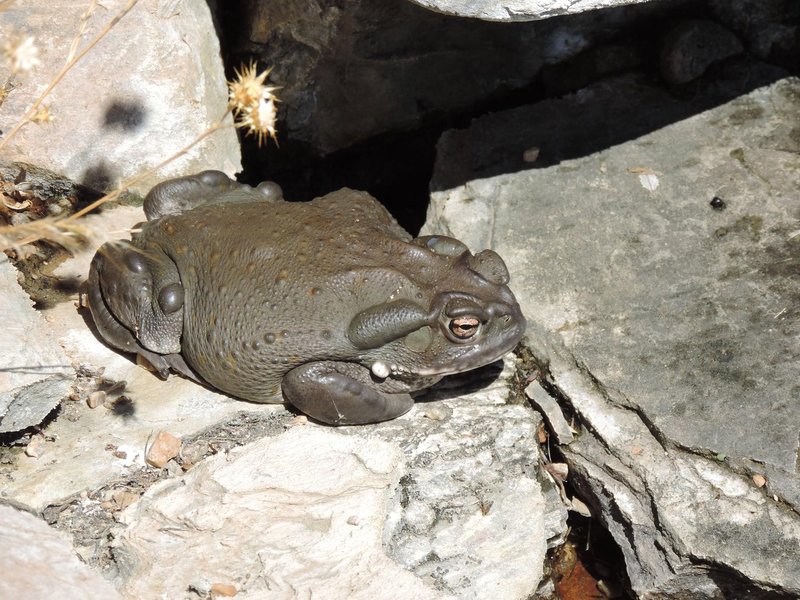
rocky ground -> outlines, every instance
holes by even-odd
[[[68,256],[53,246],[9,251],[0,268],[7,327],[0,334],[0,597],[58,597],[281,598],[800,598],[800,448],[797,379],[800,123],[798,8],[787,2],[540,2],[355,1],[345,7],[321,0],[307,3],[257,2],[180,11],[170,2],[136,6],[94,52],[94,59],[50,99],[57,118],[50,130],[31,125],[0,153],[4,222],[16,224],[75,211],[121,178],[160,160],[199,133],[224,111],[224,73],[251,56],[275,65],[273,80],[284,86],[277,148],[243,144],[244,181],[275,177],[291,199],[306,199],[344,185],[371,190],[413,231],[427,208],[423,232],[448,233],[476,250],[492,247],[504,258],[530,328],[522,345],[501,364],[449,379],[423,395],[409,414],[382,425],[331,429],[282,408],[242,403],[174,376],[165,382],[99,342],[78,297],[93,251],[106,240],[126,237],[144,215],[135,197],[82,219],[91,241]],[[0,31],[36,33],[42,41],[42,71],[19,75],[0,109],[0,127],[8,133],[33,91],[42,89],[66,56],[75,31],[47,30],[49,3],[36,1],[25,11],[0,7]],[[199,168],[238,169],[240,155],[230,129],[132,190],[140,192],[158,178]],[[121,2],[108,2],[87,21],[84,35],[100,31]],[[83,5],[69,4],[78,31]],[[122,86],[109,87],[105,69],[112,69]],[[227,64],[218,59],[217,27]]]

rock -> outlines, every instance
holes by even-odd
[[[68,395],[75,373],[44,318],[33,307],[33,303],[17,282],[17,271],[3,255],[0,260],[0,294],[4,301],[4,317],[7,323],[0,331],[0,422],[0,433],[17,432],[39,424]]]
[[[157,468],[164,468],[170,460],[176,457],[180,453],[181,445],[181,440],[170,433],[166,431],[159,431],[153,440],[146,453],[145,459],[148,464]]]
[[[319,426],[295,427],[275,438],[267,438],[204,461],[178,481],[171,480],[150,489],[142,501],[122,514],[129,526],[116,543],[115,553],[125,575],[120,589],[129,597],[179,597],[195,578],[222,579],[240,590],[236,597],[295,597],[299,594],[333,598],[444,598],[448,595],[438,592],[394,563],[381,549],[386,504],[402,474],[402,455],[397,446],[381,441],[347,436]],[[347,521],[357,515],[358,525]],[[225,552],[209,551],[224,546]],[[162,560],[168,551],[170,560]]]
[[[96,408],[102,405],[106,402],[107,396],[106,392],[102,390],[97,390],[90,393],[87,400],[87,405],[90,408]]]
[[[575,439],[572,430],[556,400],[545,390],[538,381],[533,381],[525,390],[527,396],[532,401],[533,405],[545,418],[551,430],[555,436],[558,444],[569,444]]]
[[[475,18],[491,21],[527,21],[547,18],[560,15],[570,14],[646,1],[647,0],[580,0],[576,1],[552,0],[477,0],[410,0],[413,2],[431,10],[450,15]]]
[[[274,594],[291,589],[331,598],[392,597],[480,597],[489,589],[497,599],[525,598],[537,589],[548,541],[565,534],[565,513],[554,487],[546,484],[544,493],[537,477],[538,451],[535,439],[536,420],[528,407],[506,404],[507,374],[479,391],[453,398],[452,388],[437,389],[405,417],[374,426],[332,429],[308,423],[291,427],[286,433],[201,461],[179,479],[171,479],[150,489],[123,517],[128,527],[115,544],[125,594],[136,597],[171,596],[188,585],[203,590],[214,576],[235,587],[243,597],[256,597],[267,584]],[[427,403],[440,404],[446,418],[428,419]],[[224,555],[207,551],[231,538],[238,540]],[[168,551],[183,558],[169,564],[158,558]],[[397,583],[377,591],[375,586],[389,580]],[[495,380],[497,371],[483,374]]]
[[[161,0],[149,3],[140,2],[111,29],[106,37],[70,70],[45,101],[54,121],[42,124],[28,123],[0,150],[0,158],[35,163],[99,190],[113,189],[122,178],[137,175],[179,151],[224,114],[227,102],[227,90],[211,15],[205,3],[178,3]],[[81,15],[86,11],[85,3],[54,3],[43,0],[32,0],[8,5],[0,13],[0,38],[12,41],[33,35],[39,63],[30,70],[18,73],[0,114],[0,129],[7,136],[31,104],[66,62],[71,43],[77,34],[84,44],[100,32],[122,8],[126,0],[113,0],[97,5],[83,28]],[[163,178],[214,167],[232,174],[239,169],[239,149],[235,131],[226,128],[205,139],[194,150],[131,187],[142,193]]]
[[[456,188],[467,182],[532,168],[545,168],[622,143],[721,103],[726,102],[748,90],[771,83],[788,75],[783,69],[743,61],[721,69],[726,76],[720,81],[702,81],[702,92],[693,93],[690,101],[685,101],[658,88],[651,87],[644,76],[633,74],[606,79],[560,99],[552,99],[476,118],[468,128],[445,131],[437,145],[437,157],[430,188],[435,191]],[[630,97],[635,97],[645,105],[658,107],[658,111],[630,110]],[[481,240],[474,237],[477,232],[490,232],[491,228],[483,227],[471,231],[472,244],[487,243],[488,233]],[[534,164],[525,162],[525,155],[532,147],[539,150]],[[472,212],[485,210],[479,203],[470,207]],[[607,118],[608,114],[625,116],[613,119],[611,127]],[[552,126],[555,122],[560,123],[557,135]]]
[[[590,150],[552,162],[552,137],[567,145],[573,139],[563,120],[572,118],[576,97],[498,114],[442,139],[441,158],[493,156],[492,166],[471,157],[475,180],[459,166],[465,184],[447,188],[452,164],[439,164],[426,231],[454,235],[472,247],[493,246],[509,264],[511,284],[529,321],[528,342],[558,400],[566,403],[582,433],[562,450],[582,499],[607,528],[623,552],[632,589],[641,598],[799,596],[800,576],[795,549],[800,546],[800,476],[797,465],[799,408],[795,384],[800,376],[796,299],[800,294],[797,272],[796,178],[791,175],[800,169],[797,102],[800,80],[789,77],[705,111],[708,97],[682,101],[617,79],[579,93],[587,122],[598,120],[622,97],[638,109],[613,125],[623,128],[645,114],[672,114],[674,124],[659,123],[617,144]],[[542,147],[543,168],[511,167],[523,143]],[[546,123],[551,132],[524,140],[534,129],[526,123]],[[742,76],[765,77],[765,69],[751,63]],[[767,480],[762,489],[750,478],[755,472]],[[709,203],[717,195],[726,205],[718,211]],[[743,80],[730,79],[725,85],[735,90]],[[502,175],[485,178],[500,163]],[[505,134],[516,128],[515,147]]]
[[[532,85],[543,66],[562,62],[605,40],[643,15],[657,16],[665,10],[664,3],[642,3],[576,15],[569,19],[552,19],[526,23],[493,23],[442,15],[403,0],[355,0],[342,4],[321,0],[310,2],[265,2],[249,0],[235,23],[243,24],[238,37],[230,43],[233,56],[256,55],[264,64],[273,65],[272,79],[282,87],[279,115],[279,138],[284,148],[284,139],[317,155],[326,155],[388,132],[407,131],[448,114],[453,116],[473,110],[497,97],[498,90],[519,90]],[[278,167],[292,169],[295,153],[269,153],[272,176]],[[551,13],[566,11],[568,6],[617,5],[621,2],[550,2]],[[504,15],[501,2],[468,3],[472,6],[497,6]],[[505,6],[523,4],[513,0]],[[287,197],[294,197],[286,185]]]
[[[709,6],[714,18],[736,33],[746,44],[749,52],[759,58],[780,64],[790,69],[794,68],[800,59],[800,36],[798,36],[798,20],[800,20],[800,4],[792,0],[710,0]]]
[[[63,534],[57,532],[40,519],[30,514],[0,503],[0,593],[1,598],[52,598],[55,591],[58,598],[78,600],[88,598],[101,598],[111,600],[122,599],[117,591],[99,575],[95,573],[79,560],[71,544]]]
[[[434,580],[437,589],[447,590],[460,598],[526,598],[535,590],[540,579],[548,540],[562,536],[566,530],[566,513],[553,486],[541,483],[538,474],[539,451],[535,434],[539,421],[527,406],[507,405],[507,375],[476,392],[447,399],[452,390],[436,389],[415,406],[416,419],[390,421],[375,428],[372,435],[401,445],[408,465],[390,506],[385,538],[390,556],[420,577]],[[447,411],[448,415],[441,420],[429,418],[427,404]]]
[[[696,19],[684,21],[673,27],[667,34],[661,46],[659,66],[662,77],[668,84],[684,84],[699,78],[713,64],[742,52],[744,48],[738,38],[731,32],[717,23],[707,20]]]

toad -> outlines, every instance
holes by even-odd
[[[166,181],[151,189],[143,204],[148,221],[139,225],[131,241],[105,243],[93,258],[89,278],[89,306],[99,334],[111,347],[143,357],[164,378],[172,371],[239,398],[257,402],[287,402],[309,416],[327,424],[361,424],[393,419],[413,406],[412,392],[429,387],[446,375],[473,369],[497,360],[516,345],[525,330],[525,320],[510,288],[508,271],[501,257],[490,249],[472,254],[462,242],[446,236],[412,237],[398,225],[385,208],[365,192],[343,189],[308,202],[285,202],[278,185],[267,181],[255,188],[235,182],[219,171],[208,171]]]

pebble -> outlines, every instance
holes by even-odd
[[[159,431],[147,451],[146,458],[146,462],[152,466],[159,468],[163,468],[171,459],[177,457],[181,448],[181,440],[168,432],[164,431]]]
[[[235,586],[230,584],[218,583],[213,583],[211,586],[211,591],[212,595],[217,596],[230,597],[235,596],[238,592]]]
[[[45,442],[44,436],[40,434],[37,434],[32,437],[30,441],[27,445],[24,452],[28,456],[32,458],[37,458],[40,456],[42,448]]]
[[[91,393],[88,398],[87,403],[88,407],[93,409],[104,404],[106,400],[107,396],[105,391],[98,390]]]

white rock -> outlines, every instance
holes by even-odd
[[[566,14],[572,14],[586,11],[648,1],[645,0],[466,0],[410,0],[413,2],[432,10],[446,14],[476,18],[491,21],[531,21]]]
[[[52,123],[25,125],[0,152],[0,158],[34,163],[101,190],[114,186],[120,179],[137,174],[155,165],[185,146],[226,111],[227,94],[218,41],[206,2],[140,1],[85,57],[72,68],[44,102],[54,119]],[[51,2],[47,0],[29,0],[8,5],[0,13],[0,40],[12,40],[33,36],[40,64],[15,76],[13,88],[0,110],[0,128],[7,136],[37,96],[44,90],[65,62],[88,2]],[[131,188],[142,193],[162,178],[216,167],[232,175],[241,165],[238,141],[232,128],[213,133],[186,155]],[[122,0],[109,0],[98,3],[81,38],[84,45],[109,23],[126,2]]]
[[[123,517],[130,525],[117,543],[126,577],[121,589],[130,598],[179,597],[193,580],[226,581],[240,590],[236,598],[283,598],[316,597],[334,599],[446,598],[385,556],[381,542],[386,505],[402,473],[402,454],[395,444],[349,436],[318,426],[295,427],[278,437],[265,439],[204,461],[178,481],[170,480],[151,488],[139,503],[127,510]]]
[[[51,528],[42,520],[6,505],[0,505],[0,575],[0,598],[40,599],[57,597],[64,600],[82,600],[88,598],[102,598],[106,600],[115,600],[121,597],[114,588],[80,561],[65,536]]]
[[[40,423],[68,394],[75,373],[44,318],[33,307],[33,303],[17,282],[17,271],[3,255],[0,261],[0,295],[3,299],[5,325],[0,330],[0,433],[15,432]]]

